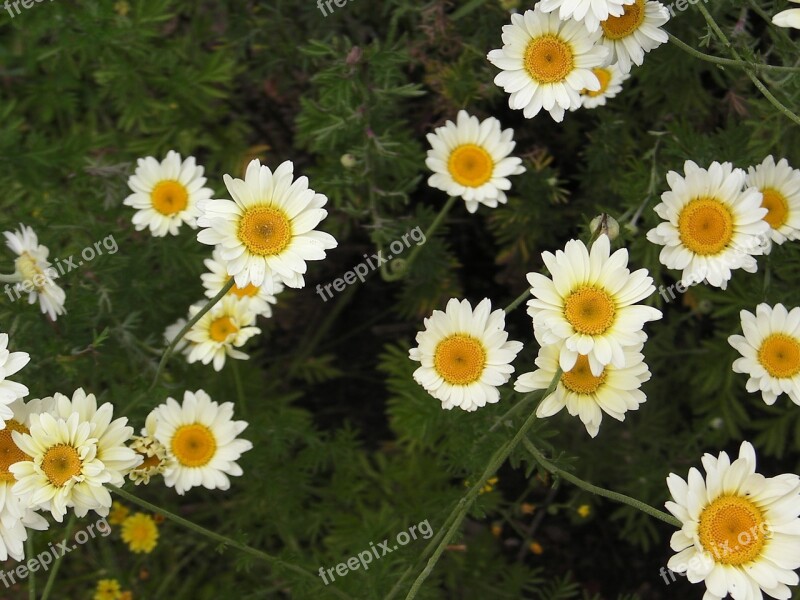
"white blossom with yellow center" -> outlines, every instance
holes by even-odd
[[[542,258],[553,279],[538,273],[528,273],[528,278],[534,298],[528,302],[528,314],[533,318],[534,331],[544,346],[555,344],[559,345],[559,363],[564,372],[570,371],[575,365],[580,355],[586,355],[592,374],[598,378],[608,364],[620,370],[626,366],[625,348],[639,344],[642,340],[644,323],[661,318],[662,312],[652,307],[635,304],[651,295],[656,290],[646,268],[631,273],[627,267],[628,253],[626,249],[620,249],[610,255],[610,240],[602,233],[589,251],[579,239],[567,242],[564,251],[544,252]]]
[[[558,17],[563,21],[574,19],[582,22],[590,32],[595,32],[600,27],[600,22],[607,19],[611,16],[622,16],[625,6],[632,3],[636,0],[543,0],[538,4],[544,12],[548,13],[558,10]]]
[[[539,403],[536,414],[541,418],[553,416],[566,406],[570,415],[579,417],[592,438],[598,434],[604,413],[619,421],[624,421],[626,411],[636,410],[647,398],[640,388],[642,384],[649,380],[651,375],[641,352],[643,343],[623,349],[625,363],[622,369],[607,365],[598,377],[592,374],[587,355],[580,355],[572,368],[562,373],[554,391]],[[520,375],[515,384],[515,390],[526,393],[537,390],[546,390],[557,372],[559,365],[560,346],[556,344],[542,345],[535,362],[537,370]]]
[[[600,89],[595,91],[585,90],[581,91],[582,105],[583,108],[592,109],[597,107],[606,105],[607,100],[615,97],[622,91],[622,83],[630,77],[629,73],[624,73],[616,63],[602,67],[596,67],[591,69],[600,82]]]
[[[756,472],[756,454],[750,442],[742,442],[738,459],[732,462],[724,451],[716,458],[706,453],[701,461],[706,472],[705,479],[697,468],[690,469],[687,480],[671,473],[666,480],[673,499],[665,506],[682,524],[681,529],[673,534],[670,545],[677,553],[668,561],[668,568],[679,573],[685,573],[691,583],[704,582],[707,589],[703,600],[721,600],[729,595],[738,600],[761,600],[764,593],[774,598],[787,599],[793,596],[788,586],[797,586],[800,563],[800,477],[791,473],[768,478]]]
[[[273,172],[256,159],[249,163],[243,180],[224,175],[224,181],[233,200],[222,199],[206,201],[202,207],[203,215],[197,222],[203,229],[198,234],[199,242],[219,247],[219,256],[227,262],[227,272],[234,276],[239,289],[245,289],[247,285],[264,286],[268,293],[274,294],[277,280],[292,288],[302,288],[308,261],[323,260],[328,249],[336,248],[337,242],[331,235],[315,229],[328,214],[322,207],[327,203],[327,197],[309,188],[307,177],[294,178],[294,167],[291,161],[284,162]]]
[[[184,337],[190,345],[187,349],[187,359],[190,364],[199,361],[205,364],[213,363],[214,370],[219,371],[223,368],[227,357],[240,360],[248,360],[248,355],[236,349],[242,346],[252,337],[261,333],[260,328],[253,326],[257,317],[247,305],[243,304],[234,296],[226,296],[200,319]],[[190,318],[197,314],[204,304],[199,302],[190,308]]]
[[[728,338],[729,342],[742,356],[733,362],[733,372],[750,375],[745,388],[749,393],[760,392],[765,403],[769,405],[773,405],[781,394],[786,393],[793,402],[800,406],[800,308],[795,307],[789,310],[781,304],[777,304],[773,307],[763,303],[757,306],[755,315],[745,310],[740,311],[741,324],[744,335],[733,335]]]
[[[15,274],[20,283],[15,284],[15,289],[22,294],[28,294],[28,304],[39,302],[41,312],[48,315],[54,322],[58,316],[67,313],[64,307],[66,295],[63,289],[55,283],[58,273],[48,260],[50,250],[45,246],[39,244],[37,235],[31,227],[20,225],[19,230],[4,232],[7,246],[18,256],[15,262]]]
[[[182,404],[171,398],[154,409],[155,437],[166,448],[168,461],[164,471],[165,484],[169,487],[174,487],[180,496],[193,487],[202,486],[208,489],[228,490],[230,486],[229,476],[241,476],[243,472],[237,462],[243,453],[252,448],[252,443],[237,436],[249,425],[244,421],[233,421],[233,404],[229,402],[221,404],[213,401],[204,390],[185,392]]]
[[[425,329],[416,335],[417,347],[409,350],[410,359],[422,363],[413,374],[414,379],[434,397],[442,402],[443,408],[449,410],[457,406],[466,411],[473,411],[490,403],[497,403],[500,397],[497,387],[507,382],[514,370],[512,363],[523,346],[521,342],[509,341],[505,327],[505,312],[500,309],[491,312],[491,300],[485,299],[478,304],[474,311],[467,300],[450,299],[444,312],[436,310],[430,317],[424,320]]]
[[[137,231],[149,228],[153,236],[178,235],[180,227],[185,224],[194,229],[199,215],[199,204],[212,197],[212,189],[205,187],[204,168],[196,164],[195,158],[191,156],[182,161],[180,154],[174,151],[169,151],[163,161],[159,162],[153,157],[138,158],[136,171],[128,180],[128,186],[134,192],[124,200],[124,204],[137,210],[133,216],[132,221]]]
[[[274,281],[272,294],[265,285],[257,286],[251,283],[243,287],[236,285],[229,291],[228,295],[236,298],[243,303],[255,314],[267,318],[272,317],[272,308],[277,302],[275,295],[283,291],[284,287],[279,281]],[[227,262],[221,256],[219,248],[215,248],[212,259],[205,259],[204,263],[208,271],[201,276],[202,282],[205,289],[205,295],[209,298],[215,298],[229,281],[231,277],[227,270]]]
[[[26,386],[6,378],[17,374],[31,360],[27,352],[10,352],[8,348],[9,336],[5,333],[0,333],[0,427],[4,421],[14,418],[14,414],[10,405],[17,400],[27,395],[29,391]]]
[[[643,63],[645,54],[668,41],[668,34],[661,28],[670,19],[669,10],[659,2],[650,0],[636,0],[625,6],[623,15],[617,16],[611,16],[600,23],[600,29],[602,33],[599,43],[610,50],[609,61],[617,63],[623,73],[628,73],[631,69],[632,64],[639,66]]]
[[[600,82],[591,69],[606,64],[609,52],[607,48],[595,43],[599,39],[600,31],[589,32],[583,23],[573,20],[561,21],[556,13],[544,13],[538,4],[534,10],[527,10],[524,14],[511,14],[511,24],[503,26],[502,40],[504,44],[503,48],[492,50],[487,57],[491,63],[502,70],[493,81],[510,94],[509,105],[512,109],[522,109],[525,118],[532,118],[544,108],[556,122],[562,122],[565,111],[578,108],[581,104],[580,92],[585,89],[593,91],[600,89]]]
[[[769,234],[772,242],[780,245],[786,241],[800,239],[800,169],[793,169],[784,157],[776,164],[774,158],[770,155],[759,165],[749,168],[745,181],[746,187],[752,187],[758,189],[762,194],[762,207],[768,211],[764,219],[770,226]]]
[[[462,110],[457,115],[456,124],[448,120],[445,124],[426,136],[432,148],[427,152],[426,166],[435,173],[427,180],[429,185],[450,195],[463,198],[470,213],[476,212],[480,204],[492,208],[507,202],[506,191],[512,187],[508,176],[521,174],[525,171],[520,158],[509,156],[515,146],[513,139],[513,129],[502,130],[499,121],[493,117],[481,121]]]
[[[733,269],[740,268],[751,273],[757,272],[756,255],[763,254],[762,237],[769,232],[769,225],[764,219],[768,209],[762,207],[762,194],[752,186],[743,190],[746,175],[742,169],[734,169],[731,163],[713,162],[707,170],[699,167],[692,160],[684,163],[685,177],[671,170],[666,177],[671,190],[662,193],[661,202],[653,209],[664,221],[647,233],[647,240],[664,247],[659,254],[660,262],[670,269],[682,269],[681,281],[694,283],[705,282],[725,290]]]

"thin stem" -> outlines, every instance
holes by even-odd
[[[41,600],[48,600],[51,591],[55,582],[61,563],[63,556],[63,554],[56,558],[52,567],[51,568],[46,584],[41,597]],[[68,522],[64,539],[67,540],[71,535],[75,525],[77,518],[74,513],[72,513]]]
[[[29,560],[34,557],[34,543],[33,545],[34,530],[30,530],[27,532],[26,549],[26,554]],[[31,569],[29,580],[29,600],[36,600],[36,581],[35,572]]]
[[[526,290],[521,294],[504,309],[504,312],[508,314],[509,313],[517,308],[526,298],[530,296],[530,289],[526,287]]]
[[[672,34],[668,33],[669,39],[674,45],[698,59],[723,66],[728,66],[737,68],[779,72],[800,72],[800,67],[794,67],[764,64],[760,63],[751,63],[746,61],[729,59],[706,54],[697,50],[684,42]]]
[[[409,271],[417,256],[422,248],[422,244],[418,244],[412,250],[407,259],[397,265],[397,269],[393,272],[389,272],[385,264],[381,264],[381,275],[385,281],[396,281],[403,278]],[[424,239],[427,240],[432,236],[441,224],[457,200],[457,196],[450,196],[432,223],[424,234]]]
[[[163,354],[152,383],[149,389],[152,390],[157,384],[167,362],[178,344],[197,322],[207,313],[231,290],[235,283],[234,278],[231,278],[228,282],[216,296],[207,302],[193,318],[189,320],[168,346]]]
[[[238,403],[237,407],[243,417],[247,418],[247,413],[246,398],[244,392],[238,364],[238,360],[231,360],[231,364],[234,381],[237,394]]]
[[[541,452],[527,437],[522,441],[526,449],[530,452],[537,463],[544,469],[554,475],[569,482],[586,491],[622,503],[626,504],[660,520],[680,528],[682,524],[678,519],[669,514],[654,508],[645,503],[620,493],[605,489],[586,482],[572,474],[561,469],[546,459]]]
[[[324,586],[317,576],[303,568],[266,553],[228,537],[205,528],[151,503],[138,497],[119,487],[108,485],[108,489],[125,499],[151,512],[161,514],[166,518],[182,526],[208,538],[224,545],[230,546],[261,560],[301,575],[311,581],[312,580],[320,586]],[[338,590],[329,586],[327,589],[338,598],[350,598]]]

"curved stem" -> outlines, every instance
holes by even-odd
[[[51,591],[55,582],[57,574],[59,570],[63,556],[63,554],[56,558],[50,572],[40,600],[48,600]],[[64,540],[67,540],[71,535],[75,525],[77,518],[73,512],[67,524]]]
[[[194,523],[138,497],[119,487],[108,485],[108,489],[129,501],[151,512],[161,514],[166,518],[201,535],[224,545],[230,546],[261,560],[291,571],[317,583],[320,587],[324,585],[317,576],[303,568],[261,551],[223,535],[219,534]],[[350,598],[338,590],[330,586],[326,589],[339,598]]]
[[[561,469],[546,459],[536,446],[527,438],[522,441],[525,447],[531,454],[536,462],[544,469],[552,474],[573,484],[591,493],[611,499],[618,502],[626,504],[660,520],[680,528],[682,524],[678,519],[669,514],[654,508],[645,503],[620,493],[605,489],[586,482],[576,476]]]
[[[174,351],[175,347],[199,320],[207,313],[231,290],[235,282],[233,277],[228,282],[216,296],[207,302],[205,306],[191,319],[187,323],[176,336],[169,345],[164,352],[159,363],[156,373],[149,389],[152,390],[157,384],[168,360]]]
[[[666,33],[669,37],[669,41],[682,50],[698,59],[723,66],[728,66],[737,68],[789,73],[794,72],[800,72],[800,67],[794,67],[756,63],[751,63],[746,61],[723,58],[703,53],[682,41],[671,33]]]

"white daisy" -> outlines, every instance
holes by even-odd
[[[201,485],[207,489],[227,490],[230,486],[229,476],[240,476],[243,472],[237,462],[243,453],[252,448],[252,442],[236,437],[249,425],[244,421],[233,421],[233,403],[228,402],[220,405],[212,400],[206,392],[199,390],[195,392],[185,392],[182,405],[171,398],[154,409],[155,421],[155,437],[166,449],[170,461],[164,472],[165,485],[174,487],[180,496],[188,490]]]
[[[541,256],[553,279],[538,273],[527,274],[534,298],[528,302],[528,313],[533,319],[534,330],[543,345],[559,344],[559,364],[565,373],[575,366],[580,355],[587,355],[592,375],[599,377],[608,364],[620,370],[626,366],[625,347],[641,343],[644,322],[661,319],[662,313],[653,307],[634,304],[650,296],[656,290],[646,268],[631,273],[627,266],[629,253],[623,248],[610,255],[610,241],[606,235],[600,235],[589,251],[580,240],[570,240],[563,251],[545,252]]]
[[[800,405],[800,308],[792,308],[790,312],[781,304],[776,304],[773,308],[763,302],[757,306],[755,315],[745,310],[740,311],[741,324],[744,335],[733,335],[728,338],[729,343],[743,356],[733,362],[733,371],[750,375],[745,388],[751,393],[760,391],[765,404],[772,405],[782,393],[786,393],[795,404]]]
[[[331,235],[314,229],[328,214],[322,207],[327,203],[327,197],[308,188],[308,179],[303,176],[294,181],[293,164],[290,160],[283,163],[273,172],[256,159],[249,163],[243,180],[224,175],[225,183],[233,200],[220,199],[206,201],[202,208],[204,214],[198,221],[199,226],[205,228],[197,234],[201,243],[219,246],[221,259],[228,261],[227,268],[241,289],[251,283],[257,286],[264,286],[269,293],[275,293],[274,283],[277,278],[290,287],[299,288],[304,286],[303,274],[307,271],[306,261],[320,260],[326,257],[325,251],[336,247],[336,241]]]
[[[503,27],[503,48],[490,51],[488,60],[503,71],[495,77],[495,83],[509,93],[509,106],[513,109],[522,109],[525,118],[532,118],[544,108],[556,122],[563,121],[564,111],[579,107],[581,103],[580,92],[585,89],[594,91],[600,89],[600,82],[590,69],[606,64],[609,51],[595,42],[599,39],[599,31],[590,33],[582,23],[574,20],[561,21],[556,13],[545,14],[538,4],[533,10],[511,16],[511,24]]]
[[[15,401],[25,396],[30,392],[25,385],[6,379],[20,371],[30,360],[29,354],[25,352],[10,352],[8,348],[9,336],[5,333],[0,333],[0,428],[5,421],[14,417],[13,412],[9,405]]]
[[[774,15],[772,19],[773,24],[782,27],[789,27],[797,29],[800,29],[800,8],[796,8],[792,9],[787,9]],[[796,3],[800,3],[800,0],[789,0]]]
[[[672,535],[670,547],[678,553],[669,560],[668,567],[675,572],[685,573],[692,584],[704,581],[707,589],[703,600],[720,600],[730,595],[737,600],[762,600],[763,593],[775,598],[788,599],[792,596],[788,586],[798,584],[798,575],[793,571],[800,567],[800,478],[792,474],[768,478],[756,472],[756,456],[751,443],[743,442],[737,459],[732,462],[725,452],[720,452],[718,459],[707,453],[701,460],[706,472],[705,480],[698,469],[691,468],[687,481],[674,474],[669,475],[667,483],[674,501],[666,502],[666,508],[683,523],[681,529]]]
[[[734,169],[731,163],[713,162],[708,170],[700,168],[692,160],[684,163],[685,177],[671,170],[667,175],[667,181],[671,189],[661,195],[662,202],[653,209],[664,221],[647,233],[647,240],[664,247],[658,259],[668,268],[683,270],[681,280],[685,283],[699,283],[705,281],[713,286],[725,289],[731,276],[731,270],[741,268],[750,273],[756,272],[757,264],[754,255],[762,254],[761,236],[768,232],[769,226],[763,219],[768,210],[761,207],[762,194],[753,187],[742,190],[746,176],[742,169]]]
[[[136,171],[128,180],[128,186],[134,192],[124,200],[124,204],[138,210],[131,219],[137,231],[149,228],[153,236],[177,235],[182,224],[186,224],[192,228],[196,228],[196,219],[200,216],[199,203],[211,198],[212,190],[204,186],[207,180],[203,175],[204,167],[196,165],[195,157],[189,157],[182,161],[179,153],[169,150],[165,159],[159,163],[154,157],[138,158]]]
[[[595,91],[585,90],[581,91],[582,107],[590,109],[605,105],[607,100],[616,97],[622,89],[622,83],[630,77],[629,73],[624,73],[616,63],[603,67],[596,67],[591,70],[600,82],[600,89]]]
[[[268,318],[272,316],[272,305],[278,303],[275,295],[283,291],[283,285],[276,280],[273,284],[273,293],[268,291],[265,285],[257,286],[251,283],[243,287],[235,285],[227,294],[237,298],[242,302],[246,303],[251,311],[258,315]],[[231,276],[227,271],[227,262],[222,257],[219,249],[215,248],[212,259],[205,259],[204,264],[209,271],[201,276],[202,282],[206,290],[205,295],[209,298],[215,298],[229,281]]]
[[[143,460],[139,466],[130,471],[129,478],[137,485],[142,483],[149,484],[151,478],[157,475],[163,475],[174,459],[169,456],[166,446],[156,438],[157,422],[156,412],[152,411],[146,418],[145,428],[141,429],[141,436],[134,436],[130,446],[138,455],[142,456]]]
[[[498,387],[509,380],[514,370],[512,363],[523,346],[521,342],[507,341],[508,335],[505,329],[505,312],[500,309],[491,312],[491,300],[485,299],[478,304],[474,311],[467,300],[450,299],[444,312],[435,310],[432,315],[424,320],[425,330],[417,333],[416,340],[419,347],[410,349],[409,355],[412,360],[422,363],[413,374],[414,379],[435,398],[441,401],[444,409],[460,408],[466,411],[473,411],[489,403],[496,403],[499,399]]]
[[[471,213],[476,212],[480,203],[492,208],[507,202],[505,191],[512,188],[508,176],[522,174],[525,170],[519,158],[509,156],[515,146],[512,129],[501,130],[500,122],[493,117],[481,121],[462,110],[458,112],[456,124],[449,120],[426,137],[432,148],[427,153],[426,165],[435,173],[427,180],[430,186],[443,191],[452,196],[460,196],[465,200],[467,210]]]
[[[780,245],[786,241],[800,239],[800,170],[791,168],[786,159],[782,159],[776,164],[771,154],[759,165],[755,167],[749,167],[744,186],[756,188],[761,192],[763,197],[761,206],[768,211],[764,219],[770,226],[769,234],[772,241]]]
[[[570,415],[579,417],[592,438],[598,434],[604,412],[616,420],[624,421],[626,411],[637,409],[647,398],[640,388],[643,383],[649,380],[651,375],[641,352],[643,344],[624,348],[624,366],[618,369],[608,364],[598,376],[593,375],[589,367],[589,361],[587,355],[579,355],[575,365],[568,371],[562,373],[554,391],[539,403],[536,413],[539,418],[552,416],[566,406]],[[546,390],[559,368],[560,348],[558,344],[542,345],[535,363],[538,370],[520,375],[515,384],[515,390],[526,393],[536,390]]]
[[[33,304],[38,300],[43,314],[47,314],[54,322],[58,316],[67,313],[64,308],[65,298],[65,291],[53,281],[58,277],[58,273],[48,260],[49,249],[45,246],[39,244],[37,235],[31,227],[20,225],[20,229],[12,232],[4,232],[7,245],[18,257],[15,262],[15,275],[18,282],[15,286],[16,292],[28,294],[28,304]]]
[[[188,350],[187,360],[190,364],[200,360],[204,365],[213,362],[214,369],[219,372],[225,364],[226,356],[241,360],[248,360],[248,355],[236,349],[242,346],[252,337],[262,332],[259,328],[253,326],[256,317],[249,307],[233,296],[226,296],[202,317],[184,337],[192,345]],[[199,312],[204,304],[195,304],[190,309],[190,319]]]
[[[644,62],[644,54],[667,42],[669,35],[661,28],[670,19],[669,12],[660,2],[649,0],[636,0],[631,4],[624,6],[624,14],[620,16],[612,16],[600,23],[602,34],[599,43],[610,50],[609,61],[617,62],[621,70],[626,73],[630,71],[632,63],[638,66]]]
[[[633,3],[636,0],[542,0],[539,4],[542,11],[548,13],[558,10],[558,16],[563,22],[572,19],[582,21],[590,32],[596,31],[602,21],[611,16],[622,16],[625,4]]]

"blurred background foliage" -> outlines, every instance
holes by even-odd
[[[679,274],[664,269],[643,234],[658,221],[652,210],[665,186],[665,174],[691,159],[703,166],[724,159],[744,168],[772,154],[800,167],[799,130],[759,95],[743,71],[700,62],[669,43],[652,52],[608,107],[568,114],[563,124],[510,111],[485,54],[498,46],[511,2],[464,0],[354,0],[324,17],[312,0],[57,0],[0,19],[0,226],[32,225],[54,258],[65,258],[111,235],[120,246],[65,276],[68,315],[51,324],[34,308],[0,295],[0,330],[10,332],[13,348],[33,355],[21,378],[36,398],[83,387],[116,406],[139,429],[151,407],[188,389],[205,388],[217,401],[234,401],[255,448],[241,460],[245,473],[227,493],[196,490],[180,498],[157,482],[135,492],[210,529],[229,535],[317,573],[426,519],[437,532],[451,508],[525,416],[521,414],[486,433],[519,397],[508,384],[500,403],[471,414],[445,411],[412,380],[408,352],[425,316],[454,296],[503,306],[526,289],[525,273],[543,269],[540,254],[586,233],[589,220],[603,210],[618,219],[635,267],[648,267],[659,284],[672,285]],[[661,507],[669,495],[663,480],[671,470],[683,475],[705,452],[734,451],[743,438],[755,442],[765,473],[798,472],[800,411],[784,397],[772,408],[744,390],[745,378],[730,371],[735,356],[725,339],[739,329],[738,311],[763,301],[796,305],[800,249],[790,242],[760,261],[758,274],[736,273],[727,292],[697,285],[668,303],[657,294],[649,300],[665,312],[665,320],[650,325],[645,354],[654,378],[644,386],[649,401],[620,424],[607,417],[596,440],[565,413],[536,425],[530,435],[558,465],[594,482]],[[273,167],[289,158],[331,202],[324,226],[340,243],[324,262],[311,263],[305,289],[286,291],[251,350],[251,361],[227,365],[221,373],[174,358],[161,385],[148,393],[165,329],[202,296],[202,260],[210,254],[185,227],[179,237],[156,239],[133,230],[124,200],[136,157],[165,155],[170,149],[198,157],[218,198],[225,195],[222,174],[240,175],[253,156]],[[669,527],[627,507],[602,502],[537,471],[521,446],[484,492],[418,597],[423,598],[699,598],[703,592],[681,580],[666,586],[658,571],[668,558]],[[165,522],[154,553],[137,558],[114,536],[93,541],[65,558],[57,598],[88,598],[98,578],[115,577],[138,598],[329,598],[329,589],[284,568],[267,567]],[[313,291],[417,226],[426,230],[447,198],[425,184],[425,134],[462,109],[512,128],[527,172],[515,178],[508,205],[470,215],[459,202],[402,281],[385,282],[378,273],[324,303]],[[738,0],[706,4],[743,56],[776,64],[797,64],[796,37],[765,22],[784,2]],[[419,540],[335,582],[337,589],[355,598],[385,598],[405,570],[418,564],[425,541]],[[691,4],[666,26],[671,33],[704,52],[728,57]],[[523,305],[507,318],[512,337],[527,344],[516,363],[518,374],[532,369],[537,349]],[[764,82],[787,107],[800,105],[800,78],[767,76]],[[62,527],[36,536],[36,548],[64,536]],[[0,590],[0,598],[28,597],[25,586]],[[0,270],[13,271],[12,254],[0,252]]]

